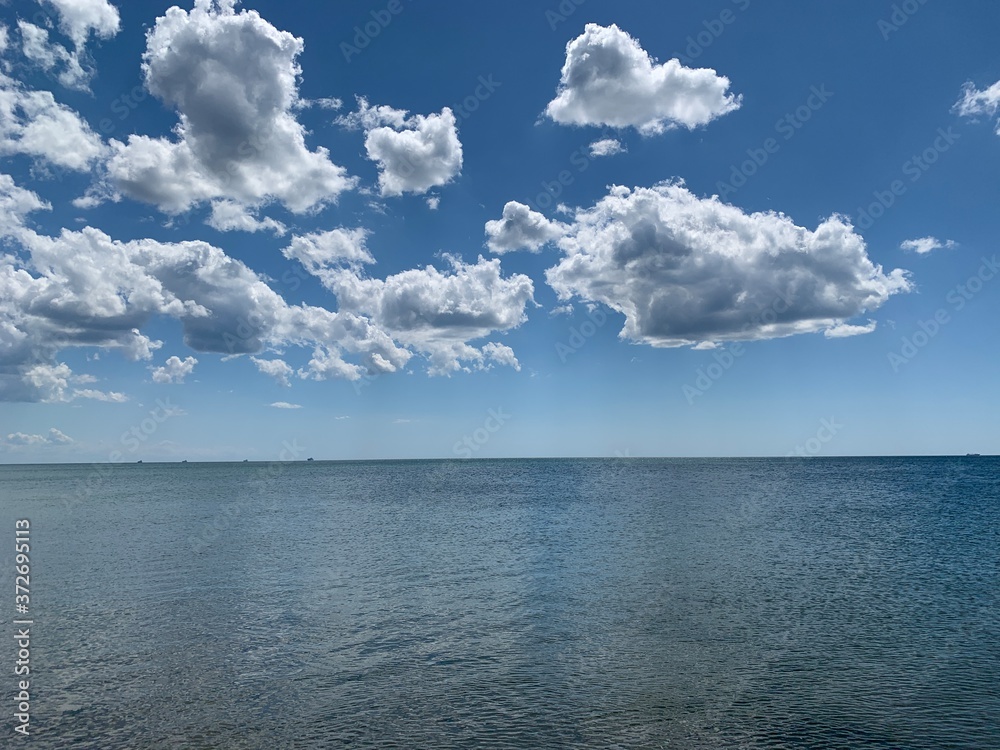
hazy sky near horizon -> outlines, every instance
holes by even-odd
[[[1000,453],[997,323],[1000,312],[1000,58],[996,51],[1000,5],[982,0],[787,4],[771,1],[415,3],[410,0],[316,4],[270,1],[112,4],[108,0],[24,0],[0,10],[0,462],[508,456],[697,456]]]

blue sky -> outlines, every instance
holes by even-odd
[[[216,2],[111,4],[105,0],[44,0],[0,7],[0,233],[0,462],[537,456],[897,455],[1000,452],[997,338],[1000,63],[994,48],[1000,7],[990,2],[788,4],[758,0],[682,2],[335,3]]]

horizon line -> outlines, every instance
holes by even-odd
[[[1000,454],[957,453],[953,454],[863,454],[805,455],[701,456],[538,456],[502,457],[405,457],[317,459],[313,458],[279,459],[173,460],[98,461],[0,462],[0,467],[11,466],[77,466],[112,465],[133,466],[137,465],[236,464],[357,463],[413,462],[445,461],[466,462],[501,461],[607,460],[791,460],[923,458],[998,458]]]

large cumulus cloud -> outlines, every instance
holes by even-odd
[[[32,193],[16,186],[8,176],[0,175],[0,230],[12,251],[0,256],[0,400],[66,400],[72,396],[96,397],[85,390],[73,392],[74,375],[56,356],[67,347],[118,349],[129,361],[149,360],[161,344],[142,332],[156,316],[179,320],[187,346],[197,351],[231,355],[260,353],[290,346],[307,347],[324,362],[322,372],[305,368],[299,375],[321,379],[329,374],[356,380],[369,368],[402,367],[412,355],[372,322],[352,312],[335,312],[309,305],[290,305],[256,273],[218,248],[201,241],[169,243],[146,239],[122,242],[97,229],[64,230],[57,236],[42,235],[24,225],[25,214],[47,207]]]
[[[271,25],[255,11],[235,12],[233,0],[197,0],[191,12],[171,6],[148,34],[143,64],[146,85],[152,94],[179,113],[174,139],[132,135],[125,143],[112,139],[113,154],[107,165],[111,186],[131,198],[151,203],[168,212],[181,212],[202,201],[224,198],[255,206],[277,199],[294,212],[304,212],[332,201],[355,184],[342,167],[335,165],[324,147],[311,152],[305,145],[305,131],[293,113],[300,102],[297,89],[300,70],[296,61],[303,48],[302,40]]]
[[[825,332],[832,337],[868,332],[874,325],[844,325],[846,321],[879,308],[891,295],[911,289],[906,273],[899,269],[886,273],[869,259],[864,240],[843,217],[833,215],[812,231],[796,225],[788,216],[772,212],[748,214],[715,198],[698,198],[680,183],[666,183],[647,188],[615,187],[592,208],[578,211],[567,235],[557,243],[565,255],[545,276],[562,301],[575,298],[604,304],[626,316],[622,337],[664,348],[718,341],[767,339],[801,333]]]
[[[546,114],[556,122],[572,125],[602,125],[620,128],[633,127],[645,134],[658,134],[671,127],[681,126],[692,128],[705,124],[740,107],[740,98],[728,93],[730,80],[711,69],[693,69],[685,67],[675,58],[658,65],[634,38],[614,25],[607,27],[588,23],[582,35],[567,44],[565,62],[556,98],[547,105]]]

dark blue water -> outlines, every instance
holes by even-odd
[[[1,746],[45,748],[997,748],[1000,742],[1000,460],[990,458],[911,459],[581,460],[0,467],[0,579],[7,646],[0,648]],[[32,567],[31,739],[13,736],[13,528],[19,517],[31,519]]]

